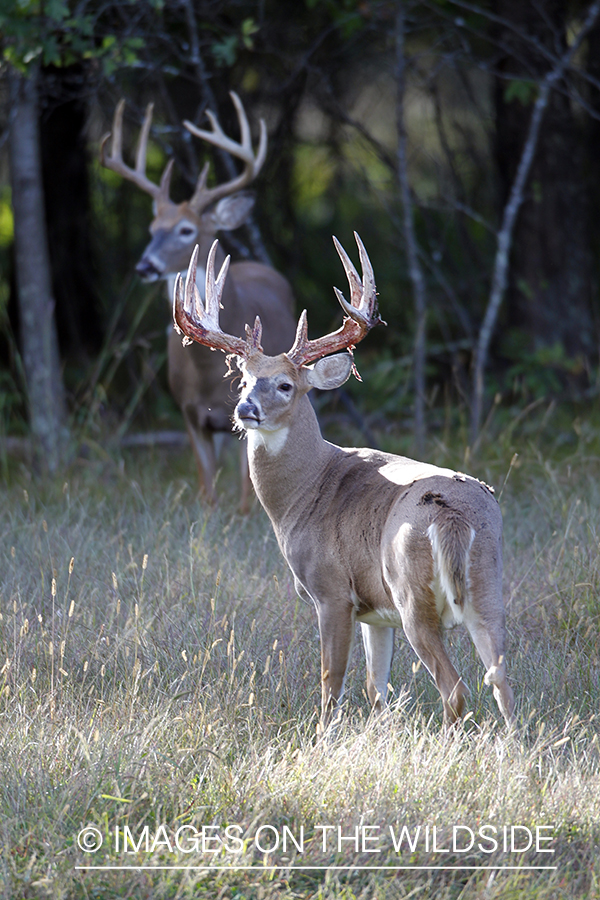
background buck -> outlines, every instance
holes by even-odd
[[[227,151],[244,163],[243,170],[237,177],[211,188],[207,187],[208,163],[203,167],[192,196],[188,201],[176,204],[169,197],[173,160],[169,161],[158,185],[146,176],[146,149],[151,126],[153,105],[147,107],[137,147],[135,169],[123,162],[122,140],[124,100],[120,100],[115,112],[112,131],[101,140],[101,163],[134,183],[153,198],[154,217],[150,226],[151,239],[135,269],[146,282],[166,278],[170,300],[176,273],[187,270],[194,245],[199,244],[199,289],[204,290],[204,268],[209,250],[217,231],[235,229],[245,222],[254,204],[254,197],[243,190],[257,177],[266,156],[267,140],[265,122],[260,119],[260,138],[256,157],[253,151],[248,121],[239,97],[232,91],[231,96],[237,112],[241,138],[239,144],[224,134],[214,114],[206,111],[213,130],[205,132],[188,122],[184,123],[191,133]],[[201,485],[210,501],[215,502],[215,480],[217,471],[216,434],[230,431],[234,400],[229,381],[224,379],[228,369],[222,356],[196,344],[185,348],[175,333],[171,331],[168,342],[168,380],[171,391],[182,412],[194,451]],[[265,345],[270,353],[280,353],[290,346],[295,328],[293,295],[288,281],[273,269],[263,264],[245,261],[232,264],[229,280],[223,294],[223,326],[233,335],[242,335],[245,323],[258,315],[265,321]],[[250,488],[245,442],[241,443],[242,510],[247,508]],[[106,149],[112,134],[110,154]]]
[[[386,698],[393,650],[394,627],[402,626],[413,648],[431,674],[442,697],[445,723],[449,725],[463,715],[467,689],[448,657],[442,638],[442,629],[464,622],[486,667],[485,683],[490,684],[506,723],[512,722],[514,702],[505,669],[505,616],[501,587],[502,565],[502,529],[500,509],[490,489],[474,478],[446,469],[370,449],[341,448],[324,441],[307,395],[311,388],[332,389],[348,379],[353,364],[351,354],[327,355],[355,345],[379,322],[373,269],[361,241],[356,235],[362,266],[362,281],[340,244],[334,239],[351,287],[351,304],[335,289],[346,316],[339,331],[309,342],[304,311],[291,350],[273,358],[262,352],[259,319],[243,340],[223,332],[219,326],[219,307],[228,267],[227,259],[214,281],[215,245],[209,256],[206,279],[206,309],[195,286],[195,258],[184,288],[181,276],[176,283],[174,314],[177,326],[191,339],[236,355],[242,375],[241,392],[235,413],[236,424],[247,432],[250,473],[257,494],[271,520],[280,548],[292,571],[298,593],[315,604],[321,637],[322,730],[328,725],[341,700],[357,620],[361,623],[367,666],[367,690],[371,703],[379,709]]]

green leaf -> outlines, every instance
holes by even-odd
[[[238,38],[236,35],[232,35],[217,43],[214,43],[211,48],[217,65],[221,67],[227,66],[232,67],[235,63],[237,58]]]
[[[246,49],[253,49],[254,46],[253,35],[259,31],[259,27],[252,18],[247,18],[242,23],[241,31],[242,37],[242,42]]]
[[[515,100],[519,101],[524,106],[528,106],[533,103],[537,94],[537,84],[533,82],[516,79],[506,85],[504,93],[504,99],[507,104]]]
[[[63,0],[47,0],[44,7],[44,11],[48,18],[58,23],[68,19],[70,12],[67,3]]]

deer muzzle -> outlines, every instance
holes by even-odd
[[[136,272],[144,282],[153,282],[159,279],[163,276],[163,272],[159,270],[155,264],[147,257],[142,255],[142,257],[135,267]]]
[[[261,416],[259,407],[250,399],[243,399],[237,404],[235,411],[235,420],[245,429],[258,427],[261,422]]]

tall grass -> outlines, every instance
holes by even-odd
[[[373,721],[364,692],[364,661],[357,641],[349,675],[345,718],[330,742],[314,745],[319,699],[319,642],[314,611],[298,599],[268,523],[258,505],[247,518],[236,514],[235,474],[224,472],[220,508],[208,511],[197,498],[186,454],[131,455],[120,460],[81,461],[59,482],[35,486],[24,469],[12,471],[2,488],[0,515],[0,897],[392,898],[401,897],[537,898],[600,897],[599,631],[600,497],[597,459],[579,445],[567,459],[551,461],[526,441],[511,469],[515,440],[489,448],[476,473],[501,486],[505,528],[505,592],[509,613],[508,669],[518,702],[519,727],[507,736],[471,642],[458,629],[449,635],[452,656],[471,690],[469,719],[457,734],[443,735],[439,695],[401,635],[393,664],[394,701],[388,715]],[[553,853],[489,851],[478,829],[517,827],[517,843],[543,825]],[[87,825],[98,829],[103,847],[86,853],[76,839]],[[395,852],[390,826],[397,837],[405,825],[414,841]],[[436,462],[457,463],[438,445]],[[464,826],[456,849],[452,845],[452,826]],[[471,850],[464,850],[469,828],[477,838]]]

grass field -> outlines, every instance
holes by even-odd
[[[600,898],[600,460],[596,454],[597,433],[580,423],[555,426],[548,416],[535,428],[516,427],[485,447],[470,471],[497,486],[505,522],[505,593],[509,614],[508,669],[518,703],[519,727],[507,736],[471,644],[459,629],[448,635],[454,660],[471,689],[469,717],[460,733],[443,736],[439,695],[403,637],[399,635],[392,673],[394,700],[389,716],[372,721],[364,692],[364,659],[357,641],[350,673],[344,721],[334,741],[314,746],[319,697],[319,647],[315,612],[298,599],[265,516],[257,504],[248,518],[237,515],[233,458],[222,476],[223,504],[211,512],[198,499],[188,452],[147,451],[75,461],[62,479],[40,486],[21,465],[6,465],[0,504],[0,892],[2,898],[356,898]],[[462,459],[436,442],[429,459],[467,469]]]

